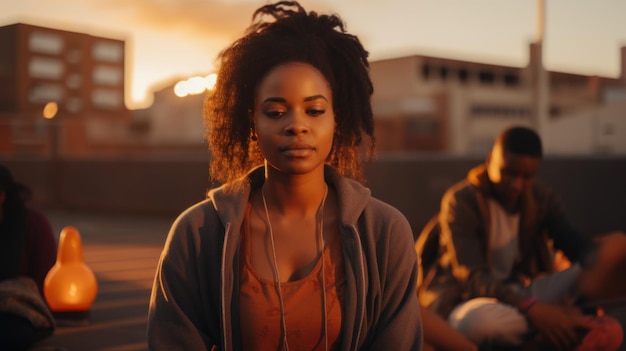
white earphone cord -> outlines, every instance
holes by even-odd
[[[284,303],[282,295],[281,282],[279,272],[277,265],[277,258],[273,232],[265,195],[264,186],[261,190],[263,203],[269,230],[272,247],[273,261],[273,272],[275,277],[277,288],[277,292],[281,314],[281,321],[283,349],[289,351],[289,348],[287,340],[287,331],[286,322],[284,314]],[[320,216],[318,234],[319,232],[319,237],[318,241],[321,247],[320,250],[321,253],[320,258],[322,262],[321,278],[322,284],[322,295],[324,330],[325,351],[328,351],[328,334],[327,311],[327,304],[325,278],[324,246],[323,229],[323,222],[324,208],[329,186],[326,186],[324,195],[318,210],[318,216]]]

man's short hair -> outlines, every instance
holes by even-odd
[[[543,156],[542,145],[541,139],[536,131],[527,127],[515,126],[516,127],[511,127],[503,131],[497,139],[497,140],[501,145],[504,153],[510,153],[518,155],[525,155],[540,158]]]

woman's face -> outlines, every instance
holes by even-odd
[[[255,94],[254,122],[259,148],[269,167],[286,174],[306,174],[316,170],[323,170],[323,165],[332,148],[335,125],[331,88],[322,73],[312,66],[305,63],[294,62],[280,65],[270,70],[260,83]]]

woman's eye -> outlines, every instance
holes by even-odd
[[[265,115],[271,118],[277,118],[283,115],[284,113],[283,111],[279,110],[271,110],[263,112]]]
[[[311,109],[307,111],[309,112],[308,113],[313,116],[318,116],[326,112],[322,109]]]

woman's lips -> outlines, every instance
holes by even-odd
[[[314,152],[315,148],[311,145],[304,143],[294,143],[288,145],[281,148],[281,152],[287,156],[296,157],[304,157],[308,156]]]

